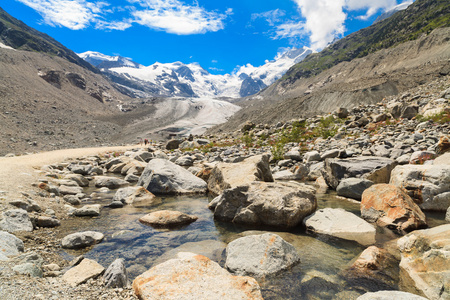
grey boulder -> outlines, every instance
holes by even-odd
[[[16,255],[24,251],[24,245],[22,241],[14,235],[4,231],[0,231],[0,253],[6,255],[4,256]]]
[[[3,212],[3,218],[0,222],[0,229],[10,232],[22,231],[26,231],[30,232],[33,231],[33,225],[26,211],[22,209],[14,209]]]
[[[68,235],[63,238],[61,243],[63,248],[74,249],[84,248],[98,243],[102,241],[104,237],[103,233],[92,231],[87,231],[83,232],[79,232],[71,234]]]
[[[105,272],[103,277],[105,282],[105,286],[109,287],[110,288],[124,288],[128,286],[129,285],[127,271],[124,262],[124,260],[120,258],[121,259],[116,259],[107,269]]]
[[[360,200],[363,192],[372,185],[375,184],[371,181],[366,179],[358,178],[345,178],[347,179],[342,179],[336,189],[337,195],[353,199]]]

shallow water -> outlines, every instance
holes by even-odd
[[[90,218],[74,218],[63,221],[60,238],[70,233],[87,230],[101,231],[105,236],[104,241],[90,249],[80,251],[62,250],[61,254],[69,260],[75,256],[82,254],[97,261],[105,267],[118,258],[124,258],[130,278],[133,279],[154,265],[174,257],[177,251],[187,251],[206,255],[223,266],[225,261],[224,252],[227,243],[244,235],[262,233],[267,231],[243,227],[214,220],[212,212],[206,206],[211,199],[205,196],[179,196],[177,197],[162,197],[162,204],[153,207],[147,203],[137,203],[117,209],[102,208],[100,217]],[[309,235],[300,227],[290,232],[276,232],[284,239],[295,246],[301,258],[300,264],[275,276],[258,279],[265,299],[355,299],[366,290],[377,290],[378,286],[364,286],[363,289],[348,284],[339,274],[349,263],[363,251],[364,247],[354,242],[322,236]],[[163,209],[176,210],[200,217],[197,221],[186,226],[170,230],[156,229],[140,223],[137,219],[150,212]],[[338,197],[333,193],[317,193],[318,208],[343,208],[360,216],[359,202]],[[377,245],[399,237],[387,230],[377,230]],[[115,191],[102,194],[90,203],[107,205]],[[442,214],[434,214],[430,222],[433,227],[444,223]],[[86,193],[93,192],[90,187]]]

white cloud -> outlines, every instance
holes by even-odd
[[[376,13],[380,10],[381,10],[385,11],[390,9],[397,5],[397,1],[395,0],[375,0],[377,1],[369,0],[346,0],[346,5],[345,7],[349,10],[367,10],[366,14],[362,16],[358,17],[361,19],[367,19]]]
[[[251,15],[251,19],[254,20],[261,18],[266,20],[269,24],[271,26],[275,26],[275,22],[276,23],[280,22],[282,17],[286,15],[285,11],[278,9],[260,13],[255,13]]]
[[[301,22],[288,22],[276,26],[275,36],[274,39],[289,38],[293,38],[305,35],[307,33],[305,29],[305,24]]]
[[[99,20],[96,22],[95,28],[98,29],[114,30],[118,30],[122,31],[132,26],[132,24],[131,20],[123,21],[112,21],[110,22]]]
[[[54,26],[63,26],[75,30],[86,28],[98,17],[104,7],[108,5],[106,2],[88,2],[84,0],[17,0],[32,8],[41,14],[45,23]]]
[[[148,27],[170,33],[181,35],[198,34],[205,33],[209,31],[215,32],[224,28],[223,21],[228,14],[232,14],[232,10],[228,9],[225,15],[216,12],[208,11],[198,5],[194,6],[187,5],[177,0],[132,0],[129,2],[137,2],[147,9],[141,10],[137,10],[131,13],[135,18],[135,22]]]

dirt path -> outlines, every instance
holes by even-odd
[[[26,190],[42,176],[40,173],[40,168],[45,165],[63,162],[64,161],[70,158],[75,158],[103,153],[113,151],[124,151],[140,146],[127,145],[129,146],[105,147],[89,148],[67,149],[53,151],[21,156],[5,158],[7,157],[0,158],[0,196],[5,196],[8,198],[18,196],[22,190]]]

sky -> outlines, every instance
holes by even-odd
[[[8,13],[32,27],[51,36],[75,52],[97,51],[107,55],[121,55],[147,66],[156,62],[167,63],[178,61],[188,64],[196,62],[212,74],[220,74],[231,73],[240,67],[249,64],[259,66],[281,54],[292,47],[310,47],[318,52],[334,40],[371,25],[378,15],[404,2],[412,2],[412,0],[206,0],[25,0],[2,0],[0,6]]]

